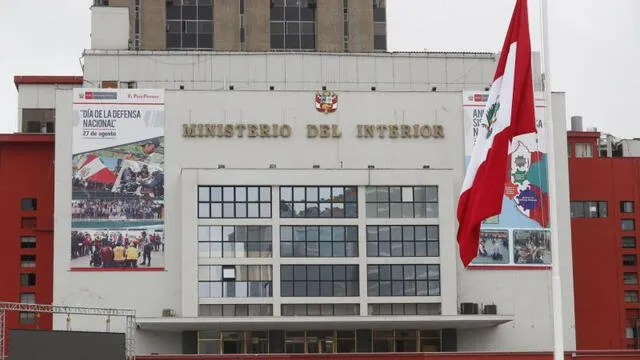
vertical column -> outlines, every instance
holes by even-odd
[[[240,4],[238,0],[214,0],[213,3],[213,49],[219,51],[236,51],[240,50]]]
[[[146,50],[161,50],[166,49],[166,1],[150,0],[140,0],[140,29],[141,41],[140,48]]]
[[[455,218],[445,214],[455,214],[454,204],[457,198],[450,195],[454,194],[453,183],[453,179],[448,175],[444,180],[438,182],[439,229],[440,259],[441,309],[443,315],[457,315],[457,271],[458,251],[456,247],[455,233]],[[449,238],[446,234],[452,234],[454,238]]]
[[[270,51],[270,0],[249,0],[245,2],[245,35],[246,51]]]
[[[281,316],[281,299],[280,276],[280,266],[281,262],[280,253],[280,231],[279,227],[280,221],[280,205],[279,186],[274,186],[272,189],[272,260],[272,287],[273,295],[272,293],[273,316]]]
[[[359,276],[360,308],[360,315],[364,316],[368,315],[367,270],[366,227],[366,186],[359,186],[358,189],[358,252]]]
[[[343,0],[323,0],[317,2],[316,21],[316,50],[320,52],[344,52],[344,35],[343,6]]]
[[[112,0],[109,2],[109,6],[114,7],[128,7],[129,11],[129,43],[133,45],[135,33],[135,0]]]
[[[348,47],[350,52],[373,52],[374,48],[373,23],[373,0],[360,0],[356,1],[348,1],[348,13],[349,29],[348,27],[349,38]]]
[[[181,282],[182,306],[182,317],[194,317],[198,315],[198,307],[199,303],[198,292],[198,257],[197,238],[198,234],[197,205],[198,189],[197,170],[193,170],[183,169],[180,179],[180,198],[181,200],[179,212],[181,216],[180,223],[180,238],[170,240],[180,240],[173,243],[175,247],[181,246],[181,259],[180,263],[182,280]],[[173,272],[177,269],[169,269]]]

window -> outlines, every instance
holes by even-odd
[[[37,210],[37,200],[34,198],[23,198],[21,201],[21,206],[23,211],[30,211]]]
[[[358,257],[358,226],[281,226],[280,231],[281,257]]]
[[[632,201],[621,201],[620,204],[620,209],[621,213],[633,213],[634,211],[634,202]]]
[[[438,226],[367,226],[367,256],[374,257],[387,257],[391,256],[396,257],[435,257],[439,256],[439,241]]]
[[[21,248],[23,249],[36,248],[36,238],[31,236],[22,236],[20,240],[21,242]]]
[[[121,81],[120,84],[120,88],[124,88],[133,89],[137,88],[137,82],[135,81]]]
[[[624,231],[631,231],[635,230],[635,220],[631,219],[622,219],[621,222],[621,230]]]
[[[622,248],[635,248],[636,246],[636,239],[637,238],[629,236],[631,237],[622,237]]]
[[[439,265],[397,265],[368,265],[368,296],[440,296],[440,269]]]
[[[198,189],[198,218],[271,218],[271,187],[266,187],[227,186],[225,187],[218,186],[200,186]]]
[[[387,49],[386,19],[386,1],[382,0],[373,0],[373,10],[374,32],[374,50],[379,51],[386,51]]]
[[[211,0],[191,0],[187,1],[177,1],[167,2],[166,11],[166,45],[168,50],[179,49],[213,49],[213,6]]]
[[[199,304],[199,316],[214,317],[228,317],[259,316],[273,316],[273,306],[270,304],[227,304],[223,305],[219,304]]]
[[[637,337],[636,332],[637,334],[636,328],[634,327],[626,327],[625,332],[625,338],[628,339],[636,339]],[[633,345],[627,348],[633,349],[637,348]]]
[[[624,291],[624,296],[625,302],[633,303],[637,303],[638,301],[638,291],[632,290],[633,291],[626,290],[628,291]]]
[[[36,256],[34,255],[22,255],[20,256],[21,260],[21,267],[26,268],[32,268],[36,266]]]
[[[413,187],[407,186],[402,187],[398,186],[377,186],[366,188],[366,207],[367,217],[374,218],[438,218],[438,190],[436,186],[417,186]]]
[[[281,297],[334,297],[355,296],[359,296],[359,280],[358,265],[281,265]]]
[[[593,152],[592,145],[593,144],[587,143],[576,143],[575,146],[575,157],[578,158],[588,158],[593,157],[592,150]]]
[[[20,312],[20,324],[23,325],[31,325],[36,324],[36,314],[32,312]]]
[[[246,51],[245,27],[245,0],[240,0],[239,11],[240,9],[240,51]]]
[[[358,214],[357,207],[357,187],[342,186],[326,187],[280,187],[280,214],[281,218],[357,218]]]
[[[633,272],[629,273],[630,272],[625,272],[624,275],[623,280],[624,278],[624,284],[637,284],[638,282],[638,278],[637,273]]]
[[[198,230],[199,257],[204,258],[219,258],[223,257],[230,258],[241,258],[248,257],[252,258],[261,257],[272,257],[272,226],[199,226]]]
[[[360,315],[360,308],[359,304],[282,304],[282,316],[355,316]]]
[[[35,304],[36,302],[36,297],[35,293],[20,293],[20,303],[31,304]]]
[[[36,274],[32,273],[23,273],[21,274],[20,275],[20,286],[35,286],[36,284]]]
[[[33,229],[37,227],[37,222],[35,217],[22,217],[21,220],[21,228],[24,229]]]
[[[253,265],[219,266],[217,265],[201,265],[199,268],[199,298],[235,298],[258,297],[272,297],[272,275],[271,266]]]
[[[608,207],[606,201],[572,201],[570,204],[570,213],[572,218],[606,218],[608,215]]]
[[[623,255],[623,266],[633,266],[637,265],[637,259],[636,255],[632,255],[626,254],[627,255]]]
[[[397,316],[402,315],[441,315],[441,303],[385,303],[382,304],[369,304],[368,308],[369,310],[368,315],[378,316],[391,315]]]
[[[273,1],[272,4],[270,17],[271,23],[271,48],[274,50],[315,50],[316,46],[315,41],[315,6],[316,0],[290,0],[286,1]]]

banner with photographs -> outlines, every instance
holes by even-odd
[[[549,246],[549,208],[547,151],[544,118],[545,104],[542,93],[537,93],[535,102],[536,108],[536,121],[537,133],[518,136],[512,141],[509,158],[509,166],[505,175],[505,188],[501,215],[485,220],[482,226],[479,255],[471,264],[494,265],[542,264],[547,265],[551,263],[551,252],[545,252],[544,256],[538,255],[543,251],[539,240],[525,240],[529,239],[547,239],[545,246]],[[478,131],[484,119],[484,110],[488,96],[488,92],[463,92],[465,166],[468,164]],[[501,247],[496,247],[496,244],[505,244]]]
[[[72,222],[70,238],[71,266],[73,270],[111,271],[164,270],[165,265],[164,202],[164,90],[124,89],[96,89],[74,88],[72,150]]]

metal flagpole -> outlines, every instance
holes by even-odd
[[[550,239],[551,243],[552,261],[551,270],[552,292],[553,324],[553,341],[554,347],[553,356],[554,360],[564,360],[564,342],[562,306],[562,288],[560,270],[559,253],[560,255],[557,202],[556,165],[556,160],[554,130],[554,122],[552,118],[552,102],[550,67],[548,4],[548,0],[540,0],[541,7],[542,29],[543,37],[541,47],[541,51],[543,55],[543,84],[545,103],[545,126],[547,138],[548,181],[549,207],[549,223],[551,235]]]

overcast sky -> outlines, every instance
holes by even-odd
[[[585,126],[593,126],[619,137],[640,137],[640,120],[633,107],[640,97],[640,0],[550,0],[551,69],[553,90],[567,92],[567,117],[583,114]],[[0,0],[0,33],[4,33],[0,61],[0,132],[12,132],[16,130],[17,107],[17,92],[13,83],[13,76],[17,74],[81,75],[79,60],[82,50],[89,46],[91,0],[22,0],[18,1]],[[468,51],[495,52],[500,49],[515,0],[387,0],[388,46],[390,51]],[[529,0],[532,41],[534,50],[541,49],[539,0]]]

